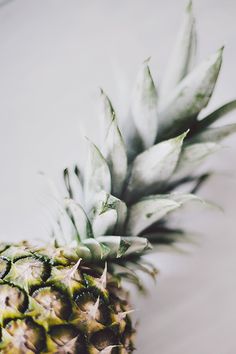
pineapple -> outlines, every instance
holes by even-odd
[[[85,168],[81,172],[78,167],[65,169],[63,173],[66,194],[61,197],[55,189],[56,214],[51,240],[46,244],[34,244],[25,241],[19,244],[0,244],[0,299],[1,353],[6,354],[58,353],[63,354],[84,353],[91,354],[132,353],[134,349],[133,339],[135,331],[131,318],[132,308],[129,304],[129,297],[122,285],[123,278],[143,289],[137,270],[141,270],[154,277],[157,270],[141,257],[150,249],[161,244],[172,244],[185,237],[183,230],[171,229],[168,225],[168,216],[185,204],[193,200],[199,200],[195,193],[209,175],[206,171],[199,175],[194,171],[208,156],[218,150],[220,140],[236,131],[236,124],[212,127],[213,123],[236,107],[236,101],[229,102],[208,115],[199,114],[208,103],[215,87],[222,61],[222,48],[199,65],[195,65],[196,41],[195,23],[190,2],[186,10],[185,17],[166,71],[159,94],[152,78],[148,59],[144,62],[138,74],[132,97],[130,118],[134,124],[131,134],[122,134],[114,109],[107,95],[101,90],[101,101],[100,124],[102,130],[100,147],[88,141],[89,150]]]

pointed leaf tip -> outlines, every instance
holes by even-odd
[[[107,163],[102,154],[96,145],[89,141],[89,153],[86,164],[84,184],[85,199],[87,210],[90,210],[93,206],[97,196],[102,190],[107,191],[105,192],[110,193],[111,189],[111,177],[109,168]]]
[[[151,56],[148,57],[148,58],[143,61],[144,66],[145,65],[148,65],[151,59]]]
[[[192,0],[188,1],[186,8],[186,12],[192,12],[193,8],[193,4]]]
[[[131,174],[125,196],[130,201],[136,200],[140,197],[152,193],[156,193],[163,184],[166,183],[171,176],[175,169],[181,152],[183,141],[189,131],[187,131],[176,137],[165,141],[164,141],[155,145],[144,152],[137,156],[133,163]]]
[[[222,50],[215,53],[199,65],[187,76],[180,83],[174,90],[160,113],[160,122],[159,136],[167,138],[173,136],[180,127],[189,126],[194,121],[201,110],[206,107],[213,93],[222,62]]]
[[[171,93],[175,88],[192,69],[195,65],[196,60],[197,38],[195,20],[192,9],[192,2],[189,2],[186,8],[182,24],[178,32],[174,47],[167,65],[165,76],[164,76],[161,88],[161,101],[160,103],[163,107],[167,101]]]
[[[101,110],[102,132],[102,137],[101,141],[102,151],[103,155],[106,160],[109,167],[112,179],[112,193],[118,196],[121,194],[127,170],[127,157],[125,144],[119,128],[117,122],[116,116],[110,100],[107,95],[103,93],[101,99]]]
[[[177,180],[182,178],[188,175],[192,175],[197,167],[207,158],[221,147],[217,143],[211,142],[203,142],[201,143],[195,143],[188,145],[186,145],[183,149],[179,159],[178,163],[174,172],[173,179]]]
[[[131,107],[132,116],[137,130],[143,144],[143,147],[146,148],[150,147],[154,142],[156,137],[158,126],[157,101],[157,92],[148,64],[148,59],[143,64],[137,76],[136,83],[134,87],[132,98]]]

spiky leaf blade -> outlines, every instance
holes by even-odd
[[[192,6],[191,0],[186,8],[184,20],[180,29],[178,33],[174,48],[171,54],[170,59],[167,66],[166,74],[163,80],[162,85],[161,94],[162,94],[161,98],[162,104],[170,93],[185,76],[190,72],[193,67],[195,63],[196,49],[196,38],[195,19],[193,15]]]
[[[175,201],[164,197],[166,196],[156,195],[158,196],[153,196],[146,198],[131,206],[128,219],[127,226],[127,234],[134,235],[139,235],[143,231],[148,228],[148,227],[162,218],[169,212],[179,207],[181,205]]]
[[[224,116],[233,111],[236,109],[236,100],[233,100],[229,102],[220,107],[203,118],[195,123],[193,128],[193,132],[190,134],[193,135],[202,131],[211,125]]]
[[[93,233],[91,225],[89,220],[83,208],[77,203],[72,199],[66,198],[65,201],[65,206],[68,213],[72,220],[77,232],[77,237],[79,241],[89,238],[93,238]]]
[[[177,137],[160,143],[155,145],[144,152],[137,156],[133,163],[131,174],[127,189],[125,196],[128,200],[133,200],[138,198],[144,195],[149,194],[155,191],[166,182],[171,176],[175,169],[181,152],[183,141],[187,134],[187,131]]]
[[[157,102],[157,92],[151,74],[148,64],[148,60],[143,63],[143,64],[141,69],[138,74],[137,80],[134,88],[131,105],[131,110],[135,125],[143,143],[143,147],[146,149],[153,145],[157,134],[158,125]]]
[[[104,235],[110,232],[111,233],[117,234],[121,233],[122,234],[127,214],[127,207],[124,202],[117,198],[103,191],[99,194],[97,203],[92,211],[91,216],[95,236]]]
[[[111,251],[109,256],[111,257],[118,258],[127,256],[131,254],[140,253],[144,252],[146,250],[151,249],[151,246],[146,238],[142,238],[129,236],[121,237],[123,236],[103,236],[96,239],[100,242],[106,245]]]
[[[77,202],[81,204],[85,203],[84,202],[83,189],[81,181],[78,175],[79,174],[76,174],[74,170],[67,168],[66,168],[63,173],[65,185],[66,189],[67,189],[69,198],[72,198]]]
[[[111,177],[109,168],[106,161],[97,146],[90,142],[89,143],[89,155],[87,161],[85,172],[84,185],[86,207],[89,212],[96,201],[97,195],[103,190],[110,194],[111,188]]]
[[[191,138],[190,138],[188,142],[192,144],[192,143],[215,142],[219,142],[228,136],[235,133],[236,131],[236,124],[231,124],[222,126],[219,127],[209,128],[195,135]]]
[[[100,237],[98,236],[109,234],[113,234],[114,229],[117,222],[117,214],[116,210],[112,209],[108,209],[108,210],[102,213],[102,212],[95,216],[95,217],[92,224],[93,230],[95,237]]]
[[[102,106],[102,114],[101,114],[104,127],[105,134],[104,138],[102,142],[102,151],[110,169],[112,180],[112,193],[117,196],[121,194],[127,171],[127,156],[124,141],[117,123],[117,121],[114,110],[109,99],[102,90],[101,96]]]
[[[160,113],[160,126],[158,136],[158,140],[162,140],[172,136],[191,124],[198,114],[208,103],[213,92],[222,62],[222,53],[223,49],[220,49],[213,55],[194,69],[190,74],[185,77],[175,89],[171,95]]]
[[[192,194],[174,193],[176,194],[169,194],[155,195],[141,199],[139,202],[131,206],[129,214],[127,225],[127,233],[134,235],[139,235],[150,226],[159,221],[169,213],[179,208],[184,204],[189,201],[195,200],[199,200],[199,198]]]
[[[179,179],[185,177],[186,175],[190,175],[194,173],[195,168],[197,167],[203,162],[212,154],[218,150],[219,150],[219,145],[216,143],[212,142],[208,142],[206,143],[198,143],[185,146],[182,151],[179,161],[173,176],[173,179]]]

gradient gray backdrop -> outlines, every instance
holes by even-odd
[[[81,141],[84,132],[96,140],[97,127],[96,104],[99,86],[103,87],[110,95],[121,116],[128,97],[123,86],[126,79],[132,84],[141,61],[151,55],[151,68],[155,79],[159,82],[183,12],[185,1],[181,0],[93,0],[14,0],[0,2],[0,225],[2,239],[15,240],[26,238],[45,237],[47,233],[46,215],[43,205],[46,200],[47,187],[37,171],[44,170],[50,177],[57,178],[61,169],[83,157],[84,145]],[[222,205],[226,212],[196,208],[177,218],[180,223],[200,232],[199,245],[188,255],[164,252],[156,254],[155,263],[162,269],[156,287],[150,282],[151,295],[144,300],[133,291],[134,305],[141,320],[137,344],[139,354],[236,354],[236,243],[235,224],[236,192],[235,167],[236,137],[225,142],[223,150],[210,162],[217,170],[227,174],[227,178],[219,174],[202,190],[201,195]],[[224,63],[215,94],[207,111],[236,96],[236,0],[196,0],[194,4],[199,36],[199,60],[226,44]],[[117,95],[117,81],[124,95]],[[236,115],[232,114],[226,121],[233,121]]]

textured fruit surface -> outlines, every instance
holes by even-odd
[[[129,314],[130,310],[127,300],[127,294],[120,289],[119,279],[108,272],[106,264],[98,266],[86,264],[79,258],[74,250],[67,248],[58,248],[51,246],[34,248],[25,243],[19,245],[3,245],[0,257],[0,268],[1,272],[0,293],[1,353],[8,354],[54,353],[69,354],[79,353],[90,354],[129,353],[133,352],[132,337],[134,332]]]

